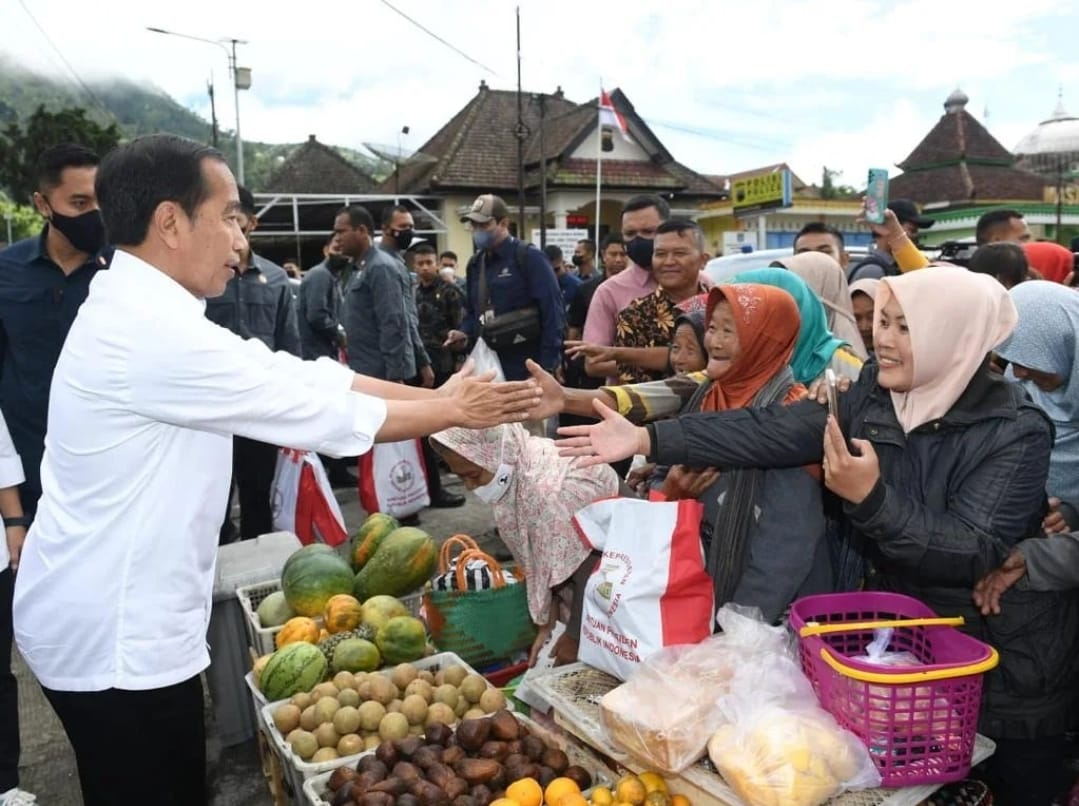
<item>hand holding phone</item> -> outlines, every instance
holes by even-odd
[[[867,222],[873,224],[883,224],[885,220],[885,212],[888,203],[889,189],[889,177],[887,169],[869,169],[865,202],[865,217]]]

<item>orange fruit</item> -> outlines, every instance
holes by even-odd
[[[595,788],[592,792],[592,799],[591,797],[592,806],[613,806],[614,802],[613,794],[609,788],[601,786]]]
[[[577,783],[570,778],[560,777],[553,780],[549,783],[544,793],[545,802],[550,806],[558,806],[560,799],[567,794],[576,794],[580,795],[580,789]]]
[[[580,792],[567,792],[560,797],[555,806],[590,806],[588,801]]]
[[[521,806],[515,800],[505,797],[494,800],[489,806]]]
[[[522,806],[542,806],[544,795],[544,790],[534,778],[525,778],[513,782],[506,790],[506,797],[516,802]]]
[[[626,775],[618,781],[615,791],[615,796],[617,800],[629,803],[635,806],[640,806],[644,803],[648,793],[647,792],[645,786],[640,779],[632,775]]]
[[[686,796],[682,795],[674,795],[671,799],[672,806],[692,806],[691,802]]]
[[[637,776],[645,788],[647,794],[657,791],[667,794],[668,790],[667,784],[661,775],[652,771],[648,771],[642,773]]]

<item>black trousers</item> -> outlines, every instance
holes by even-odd
[[[18,766],[20,751],[19,727],[16,679],[11,670],[13,635],[12,605],[14,586],[14,574],[9,566],[0,571],[0,794],[18,786]]]
[[[997,745],[995,753],[971,776],[983,779],[993,793],[995,806],[1050,806],[1055,796],[1063,791],[1069,784],[1065,766],[1066,739],[1062,736],[1024,740],[1008,739],[994,739]]]
[[[233,440],[233,484],[236,488],[240,507],[240,539],[248,540],[273,531],[271,492],[275,470],[278,450],[276,446],[237,436]],[[221,533],[221,542],[230,542],[234,537],[235,530],[230,520],[231,508],[231,493]]]
[[[186,681],[163,689],[136,691],[113,689],[95,692],[62,692],[44,689],[45,694],[61,721],[75,752],[84,806],[141,806],[150,802],[158,806],[203,806],[207,803],[205,733],[203,722],[203,696],[200,678],[196,676]]]

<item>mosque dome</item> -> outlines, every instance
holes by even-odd
[[[1079,163],[1079,117],[1069,115],[1065,108],[1061,97],[1052,115],[1042,122],[1019,142],[1014,151],[1019,159],[1019,166],[1033,170],[1046,169],[1057,170],[1058,165],[1066,163]]]

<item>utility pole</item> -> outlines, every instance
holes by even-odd
[[[546,244],[547,173],[546,168],[547,162],[545,148],[545,117],[546,97],[544,92],[532,97],[537,101],[539,108],[539,127],[540,173],[540,209],[539,213],[540,233],[540,249],[544,248]]]
[[[211,109],[211,122],[212,126],[211,135],[211,143],[214,148],[218,148],[218,128],[216,114],[214,87],[212,72],[211,76],[207,83],[207,87]]]
[[[517,124],[515,130],[517,141],[518,162],[517,169],[519,204],[519,213],[518,236],[522,241],[527,241],[527,235],[525,231],[526,221],[524,175],[524,144],[528,134],[523,118],[523,104],[521,70],[521,41],[520,10],[519,5],[516,9],[517,76]]]

